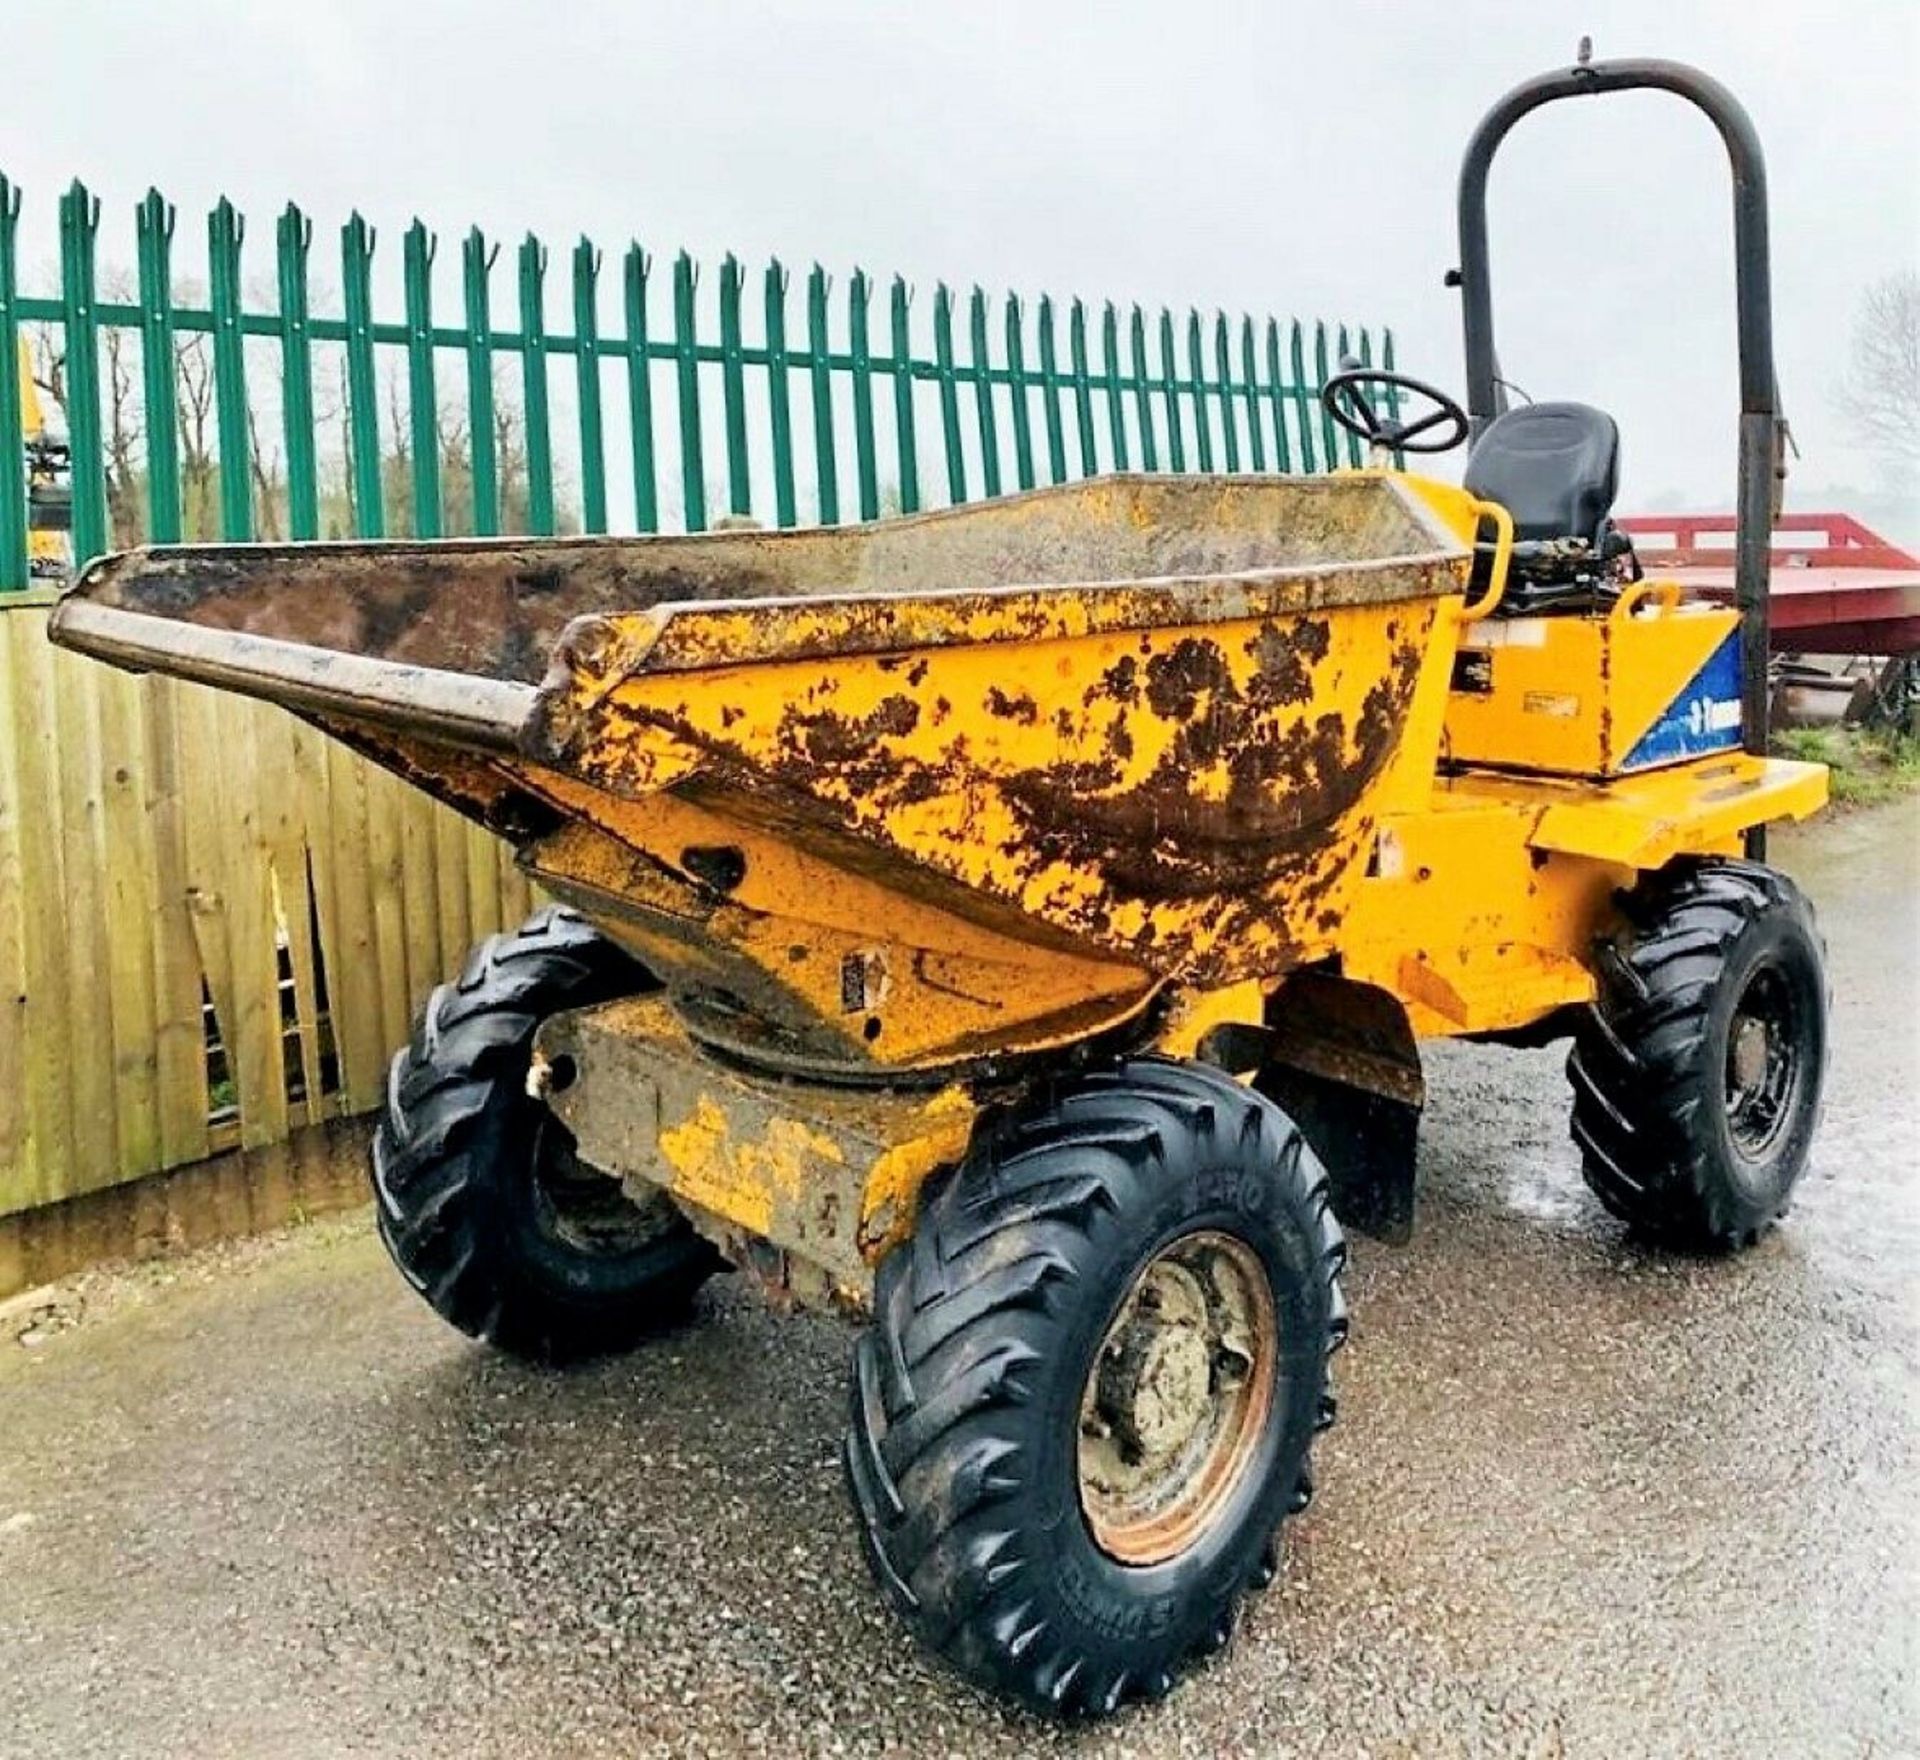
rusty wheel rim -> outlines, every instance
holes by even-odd
[[[1200,1231],[1171,1242],[1141,1269],[1103,1337],[1083,1387],[1078,1434],[1078,1486],[1082,1512],[1097,1546],[1124,1565],[1143,1566],[1161,1563],[1190,1549],[1233,1501],[1256,1457],[1271,1405],[1279,1338],[1271,1286],[1259,1258],[1246,1244],[1218,1231]]]

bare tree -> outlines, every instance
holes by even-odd
[[[218,529],[217,478],[217,441],[215,419],[215,387],[209,335],[199,332],[175,334],[178,429],[184,535],[200,540],[215,536]]]
[[[1849,360],[1838,393],[1839,408],[1859,442],[1874,453],[1893,475],[1907,475],[1920,468],[1920,273],[1906,270],[1869,285],[1862,297],[1854,323]]]
[[[104,455],[111,542],[119,549],[138,543],[144,534],[144,407],[139,378],[138,345],[134,332],[109,324],[102,333],[106,369]],[[109,275],[104,284],[105,298],[131,304],[137,297],[131,278],[121,272]]]
[[[258,405],[250,400],[247,415],[251,468],[256,492],[258,537],[265,541],[278,541],[284,534],[283,520],[287,499],[287,482],[281,467],[281,452],[277,444],[269,450],[262,444]]]

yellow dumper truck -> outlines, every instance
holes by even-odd
[[[1777,443],[1760,152],[1744,112],[1711,80],[1668,63],[1612,62],[1555,73],[1517,89],[1481,125],[1460,183],[1468,405],[1403,376],[1352,367],[1326,385],[1327,410],[1371,443],[1371,467],[1326,478],[1115,476],[865,527],[650,538],[150,549],[95,562],[53,619],[67,647],[278,701],[508,838],[555,906],[484,944],[431,998],[393,1067],[371,1166],[380,1229],[403,1275],[457,1328],[542,1359],[623,1346],[682,1310],[701,1281],[731,1266],[788,1300],[862,1314],[844,1462],[868,1557],[887,1594],[924,1639],[971,1675],[1046,1710],[1093,1714],[1166,1691],[1183,1665],[1225,1643],[1241,1594],[1272,1574],[1278,1526],[1310,1499],[1309,1443],[1334,1417],[1326,1363],[1346,1334],[1340,1221],[1394,1236],[1410,1225],[1422,1038],[1571,1039],[1572,1128],[1601,1202],[1646,1234],[1708,1250],[1743,1246],[1781,1214],[1808,1154],[1825,1064],[1823,954],[1805,899],[1759,859],[1761,827],[1823,803],[1825,771],[1765,756],[1765,570]],[[1546,100],[1640,85],[1681,93],[1714,119],[1734,159],[1740,303],[1740,610],[1702,606],[1640,572],[1609,516],[1617,469],[1614,422],[1580,404],[1504,407],[1492,343],[1484,194],[1493,151],[1514,120]],[[1472,441],[1463,488],[1394,470],[1392,457]]]

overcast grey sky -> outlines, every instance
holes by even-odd
[[[1780,383],[1804,454],[1803,485],[1869,480],[1870,463],[1850,453],[1830,403],[1856,295],[1868,281],[1920,262],[1920,7],[1912,0],[1585,0],[1398,1],[1111,0],[1108,5],[709,1],[699,4],[405,0],[0,0],[0,168],[27,191],[28,258],[53,256],[53,197],[77,173],[105,199],[114,249],[125,258],[131,205],[151,181],[182,206],[177,273],[196,273],[208,203],[224,191],[253,219],[248,273],[268,270],[271,214],[290,196],[317,218],[316,260],[334,258],[338,223],[356,203],[381,227],[388,259],[414,212],[447,236],[474,220],[509,240],[532,225],[559,251],[584,229],[610,250],[635,234],[658,250],[825,263],[963,284],[1391,323],[1406,367],[1459,390],[1457,306],[1439,278],[1453,260],[1452,201],[1459,151],[1482,109],[1517,79],[1568,60],[1583,30],[1601,55],[1658,54],[1693,61],[1726,81],[1753,111],[1770,159]],[[1735,395],[1725,160],[1706,122],[1672,99],[1637,94],[1551,110],[1522,124],[1494,173],[1495,285],[1505,369],[1535,396],[1581,396],[1615,410],[1625,428],[1626,505],[1676,491],[1698,505],[1730,502]],[[565,310],[565,282],[555,274],[549,310]]]

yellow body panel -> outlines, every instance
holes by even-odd
[[[1440,608],[1431,598],[1231,621],[1209,626],[1046,637],[1016,643],[961,641],[915,653],[628,677],[598,703],[592,734],[572,754],[585,779],[611,792],[647,792],[689,773],[754,781],[772,811],[793,790],[849,837],[1154,974],[1212,982],[1279,969],[1328,949],[1371,829],[1370,798],[1387,776],[1423,670],[1431,670]]]
[[[1486,621],[1464,632],[1449,705],[1443,755],[1454,762],[1600,777],[1620,773],[1643,737],[1738,626],[1733,610],[1646,601],[1630,615],[1540,616]]]

